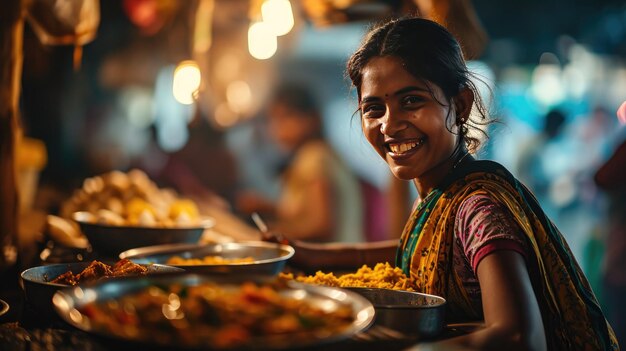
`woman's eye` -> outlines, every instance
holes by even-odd
[[[422,97],[413,95],[408,95],[410,96],[405,96],[402,100],[403,105],[408,106],[414,105],[417,104],[421,103],[425,100]]]
[[[367,105],[363,105],[361,108],[361,112],[364,117],[373,118],[383,114],[384,112],[384,108],[382,105],[374,104],[369,104]]]

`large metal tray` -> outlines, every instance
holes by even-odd
[[[119,258],[127,258],[136,263],[145,264],[153,263],[166,264],[168,259],[174,256],[179,256],[186,259],[191,258],[201,258],[207,256],[219,256],[230,259],[237,258],[252,257],[255,261],[215,265],[173,265],[171,266],[182,268],[191,273],[204,274],[224,273],[233,274],[252,274],[275,275],[283,270],[288,259],[294,255],[295,251],[291,246],[259,241],[255,242],[230,243],[201,245],[185,244],[162,245],[132,249],[121,253]]]
[[[81,330],[114,342],[123,341],[125,345],[132,345],[138,349],[203,349],[212,349],[211,345],[189,347],[179,344],[171,344],[157,343],[153,340],[141,339],[137,336],[121,336],[105,330],[97,329],[90,321],[88,316],[80,312],[81,307],[88,303],[115,300],[119,301],[123,296],[143,290],[156,285],[161,287],[175,285],[180,287],[191,286],[209,282],[218,284],[227,289],[240,287],[243,283],[252,281],[258,283],[274,281],[272,277],[201,275],[191,274],[165,275],[144,277],[140,279],[111,280],[99,282],[93,285],[61,290],[54,295],[53,302],[57,313],[68,323]],[[333,287],[317,286],[290,281],[283,287],[278,290],[282,296],[305,301],[326,311],[332,311],[342,306],[352,307],[353,322],[346,328],[334,334],[319,335],[315,338],[301,338],[299,334],[293,335],[286,333],[281,339],[256,339],[253,344],[236,350],[274,350],[295,349],[307,347],[323,347],[322,345],[347,339],[369,327],[374,319],[374,308],[369,301],[356,293]],[[168,333],[167,328],[159,332]]]

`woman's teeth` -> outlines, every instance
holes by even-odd
[[[412,142],[396,144],[389,144],[389,147],[390,151],[396,154],[401,154],[406,152],[422,144],[422,143],[421,139],[419,142]]]

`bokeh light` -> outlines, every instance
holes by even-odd
[[[250,107],[252,100],[252,93],[249,84],[244,81],[234,81],[227,86],[226,95],[227,101],[229,106],[231,110],[237,113],[245,113]]]
[[[620,124],[626,125],[626,101],[624,101],[618,109],[617,112],[618,122],[619,120]]]
[[[248,32],[248,45],[249,53],[256,59],[262,60],[271,58],[277,52],[277,38],[272,29],[266,22],[255,22],[250,25]]]
[[[193,61],[182,61],[176,68],[174,72],[173,85],[173,93],[176,100],[181,103],[187,105],[191,104],[195,101],[194,96],[196,95],[201,83],[201,74],[197,63]]]
[[[188,139],[188,133],[187,126],[193,115],[194,109],[194,105],[186,105],[177,101],[172,93],[172,89],[175,69],[173,65],[163,67],[159,72],[155,84],[153,104],[154,118],[154,123],[156,130],[156,140],[158,144],[164,151],[171,152],[177,151],[185,145]]]
[[[532,84],[530,90],[533,97],[541,104],[547,107],[558,105],[565,98],[565,94],[561,76],[561,69],[559,65],[555,64],[539,64],[534,70],[532,76]]]
[[[266,0],[262,5],[261,9],[263,21],[270,27],[275,36],[280,36],[285,35],[290,32],[294,25],[294,18],[291,3],[287,0]]]
[[[229,107],[228,103],[224,102],[217,107],[214,112],[214,119],[217,124],[221,127],[226,128],[234,125],[239,119],[237,114],[233,111]]]
[[[137,128],[141,129],[149,127],[154,122],[153,101],[151,92],[147,89],[135,87],[123,90],[121,93],[120,100],[120,104],[125,111],[126,116],[130,124]]]

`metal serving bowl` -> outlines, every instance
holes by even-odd
[[[443,297],[415,292],[399,290],[368,288],[346,288],[364,297],[372,303],[376,311],[375,324],[384,326],[398,331],[410,336],[422,338],[431,338],[436,336],[442,332],[445,325],[445,314],[446,302]]]
[[[181,244],[162,245],[132,249],[121,253],[119,258],[127,258],[136,263],[145,264],[154,263],[170,265],[184,269],[188,272],[201,274],[210,273],[225,273],[275,275],[283,270],[288,259],[294,255],[295,251],[291,246],[258,241],[254,242],[230,243],[201,245]],[[168,264],[167,260],[174,256],[178,256],[185,259],[194,258],[202,258],[206,256],[219,256],[226,259],[232,259],[252,257],[255,261],[214,265],[186,265]]]
[[[142,339],[136,334],[129,334],[122,336],[108,330],[100,329],[90,321],[89,316],[81,312],[81,307],[93,302],[99,303],[111,300],[119,301],[123,297],[155,286],[164,287],[176,285],[182,289],[204,283],[215,283],[226,290],[239,289],[245,282],[268,283],[275,281],[273,277],[245,276],[229,276],[221,275],[205,276],[192,274],[166,275],[145,277],[144,279],[129,279],[123,280],[113,279],[99,282],[93,285],[63,289],[53,296],[54,307],[63,320],[81,330],[112,341],[124,341],[124,345],[132,345],[134,349],[203,349],[211,349],[211,345],[203,345],[199,347],[191,347],[181,344],[168,344],[164,341],[158,344],[156,339]],[[302,337],[298,334],[285,333],[278,338],[260,338],[248,347],[239,347],[235,350],[282,350],[321,345],[346,339],[369,327],[373,320],[375,311],[371,303],[360,295],[339,288],[309,285],[291,281],[277,290],[281,296],[307,302],[328,312],[336,311],[342,306],[351,306],[353,320],[347,328],[333,333],[326,332],[317,334],[314,339]],[[158,333],[170,333],[164,327]]]
[[[206,218],[202,220],[200,225],[189,227],[172,227],[168,228],[160,227],[116,226],[100,224],[89,222],[93,215],[88,212],[77,212],[73,214],[73,218],[79,225],[81,230],[86,236],[94,251],[109,257],[117,257],[120,252],[133,248],[170,243],[197,243],[202,235],[205,229],[211,228],[214,224],[214,220],[210,218]]]
[[[36,311],[48,315],[55,315],[52,305],[52,296],[59,290],[67,287],[70,285],[51,283],[51,281],[62,274],[70,270],[74,274],[78,274],[90,265],[91,262],[78,262],[74,263],[55,264],[34,267],[24,270],[21,274],[21,286],[24,291],[27,303]],[[181,273],[185,271],[179,268],[162,265],[146,265],[147,274],[172,273],[177,272]]]

